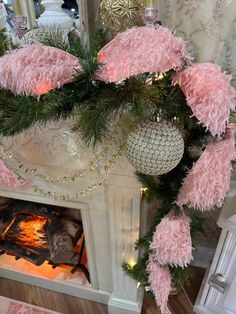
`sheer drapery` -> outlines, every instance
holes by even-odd
[[[159,18],[161,19],[162,25],[167,26],[176,32],[180,36],[189,42],[189,48],[192,56],[194,56],[194,62],[205,61],[212,61],[221,65],[222,69],[232,74],[235,79],[236,75],[236,0],[156,0],[157,7],[159,11]]]

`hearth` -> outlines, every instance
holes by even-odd
[[[65,266],[69,267],[72,274],[79,270],[83,272],[89,283],[90,278],[86,263],[85,242],[83,234],[83,229],[81,220],[73,214],[73,212],[66,208],[46,205],[38,203],[16,200],[0,208],[0,254],[14,255],[16,260],[23,259],[39,267],[46,262],[54,269],[59,266],[61,267]]]

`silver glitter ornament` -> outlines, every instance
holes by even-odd
[[[135,168],[138,171],[145,174],[155,176],[164,174],[170,171],[176,167],[182,158],[184,151],[184,141],[179,129],[170,122],[163,120],[159,122],[147,120],[138,124],[135,129],[128,134],[126,145],[126,153],[130,162]]]

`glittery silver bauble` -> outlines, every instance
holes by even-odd
[[[183,156],[184,148],[184,141],[179,129],[170,122],[163,120],[159,122],[149,121],[143,121],[137,125],[135,129],[128,134],[126,145],[126,151],[128,159],[137,171],[149,175],[160,175],[168,172],[177,166]]]

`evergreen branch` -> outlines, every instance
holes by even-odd
[[[71,83],[64,85],[61,89],[57,90],[54,90],[47,94],[42,97],[43,108],[42,113],[42,118],[44,121],[53,120],[65,119],[71,116],[73,112],[74,108],[77,103],[77,98],[74,90],[74,86],[73,83]]]
[[[97,57],[98,52],[111,40],[111,37],[106,27],[101,27],[91,34],[90,39],[90,52],[92,55]]]
[[[194,272],[192,268],[190,267],[180,268],[182,267],[169,267],[169,268],[173,282],[177,285],[182,285],[188,283],[190,278],[194,276]]]
[[[0,56],[3,56],[8,49],[8,39],[6,34],[2,32],[0,32]]]
[[[86,55],[87,55],[86,51],[82,43],[80,38],[78,38],[77,34],[75,34],[72,32],[71,31],[68,35],[69,46],[68,51],[71,54],[75,56],[80,59],[86,59]]]
[[[0,99],[0,134],[7,136],[11,136],[24,130],[30,127],[37,121],[41,119],[41,112],[40,103],[36,100],[26,96],[13,96],[11,95],[6,103],[2,103]]]
[[[191,224],[190,222],[191,231],[191,235],[192,239],[194,239],[199,235],[206,235],[206,227],[205,229],[206,223],[206,217],[205,217],[202,215],[193,210],[190,212],[188,212],[189,218],[190,216]]]
[[[92,145],[90,146],[95,147],[98,142],[102,142],[106,137],[108,132],[108,124],[107,117],[104,113],[102,109],[99,107],[92,109],[77,110],[77,121],[74,125],[72,129],[73,131],[77,131],[80,132],[82,140],[87,146]]]
[[[140,282],[141,285],[144,286],[148,284],[148,274],[146,268],[148,257],[148,255],[146,255],[139,259],[139,260],[132,268],[128,263],[124,263],[122,266],[123,269],[125,273],[131,277],[133,279],[138,282]]]

